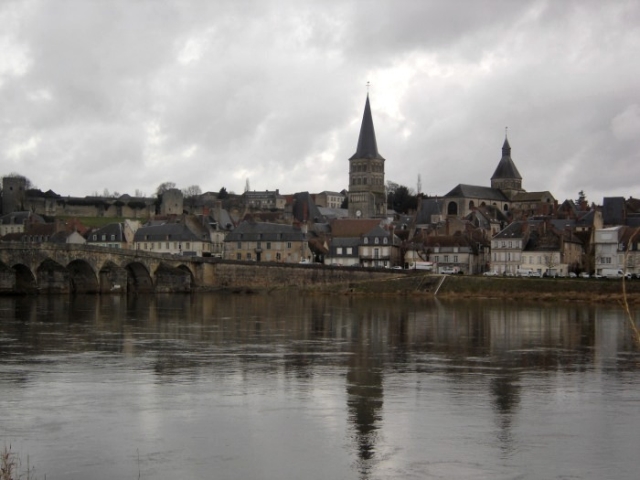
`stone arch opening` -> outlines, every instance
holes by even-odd
[[[458,213],[458,206],[456,202],[452,201],[448,203],[447,210],[447,214],[450,215],[457,215]]]
[[[67,266],[70,278],[71,291],[74,293],[98,293],[99,291],[98,279],[92,267],[87,261],[78,259],[70,262]]]
[[[135,262],[128,264],[125,268],[127,275],[127,293],[150,293],[154,291],[154,285],[149,272],[143,264],[139,262]]]
[[[128,274],[126,269],[119,266],[111,261],[107,261],[102,267],[99,272],[99,288],[101,293],[122,293],[127,290],[128,282]]]
[[[156,291],[163,293],[186,293],[191,291],[191,288],[193,279],[190,270],[185,266],[175,267],[162,263],[161,263],[153,274],[156,282]]]
[[[24,264],[17,264],[12,267],[12,269],[15,273],[15,289],[16,293],[25,294],[29,294],[36,293],[38,289],[37,281],[35,276],[31,270]]]
[[[71,289],[70,286],[70,272],[63,266],[48,257],[39,265],[36,271],[38,290],[42,293],[69,293]]]

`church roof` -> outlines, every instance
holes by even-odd
[[[491,180],[498,179],[522,179],[522,178],[515,165],[511,157],[511,148],[507,138],[506,137],[502,149],[502,157],[491,179]]]
[[[444,196],[447,197],[458,197],[476,199],[494,200],[503,202],[509,200],[500,190],[489,187],[469,185],[459,184]]]
[[[368,95],[367,95],[363,117],[356,152],[349,160],[356,159],[384,159],[378,152],[374,127],[372,119],[370,104]]]

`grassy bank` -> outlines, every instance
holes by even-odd
[[[535,301],[573,301],[603,303],[620,303],[623,299],[622,280],[592,279],[577,279],[561,278],[557,279],[537,278],[512,278],[454,275],[448,276],[415,274],[391,275],[383,280],[353,282],[328,287],[323,290],[327,293],[386,295],[433,295],[437,293],[438,298],[493,298]],[[640,305],[640,280],[625,281],[629,304]]]

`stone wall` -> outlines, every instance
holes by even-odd
[[[205,282],[204,287],[232,289],[256,289],[287,288],[305,288],[333,286],[342,284],[346,287],[352,282],[368,281],[388,278],[392,272],[350,267],[338,267],[328,268],[323,266],[307,265],[267,264],[221,262],[216,264],[213,278],[208,278],[209,282]]]

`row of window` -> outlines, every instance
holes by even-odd
[[[352,173],[365,172],[369,171],[379,173],[384,173],[384,169],[382,164],[375,163],[371,164],[365,163],[361,164],[355,163],[357,164],[352,164]],[[367,168],[370,164],[371,168]]]
[[[496,249],[501,248],[521,248],[521,242],[519,241],[513,241],[509,240],[511,241],[497,241],[493,242],[492,247],[492,248]]]
[[[353,185],[367,185],[367,177],[356,177],[354,178],[353,179]],[[379,178],[375,177],[371,179],[371,185],[383,185],[383,178]]]
[[[253,246],[253,242],[245,242],[245,249],[250,249],[254,248]],[[265,242],[265,246],[266,250],[271,250],[272,248],[272,243],[270,242]],[[263,248],[262,247],[262,242],[255,242],[255,247],[255,248],[259,249]],[[239,250],[243,248],[243,242],[238,241],[236,246]],[[286,248],[291,250],[292,246],[292,242],[286,242]],[[279,242],[276,248],[280,247],[280,243]]]
[[[448,255],[443,255],[443,258],[442,263],[449,263],[449,260],[450,256]],[[453,255],[452,258],[452,263],[458,263],[458,257],[457,255]],[[433,258],[434,263],[439,263],[439,257],[438,255],[434,255]]]
[[[107,240],[107,236],[106,234],[102,234],[100,239],[101,241],[105,241]],[[116,236],[115,234],[111,234],[109,239],[110,241],[114,241],[116,240]],[[93,241],[97,241],[98,239],[98,235],[93,233],[92,238]]]
[[[374,237],[374,244],[379,244],[380,242],[380,238],[378,237]],[[388,238],[386,237],[384,237],[382,243],[386,245],[387,243],[388,245]],[[364,239],[364,244],[368,244],[369,243],[369,239],[370,238],[366,237]]]
[[[163,243],[165,244],[165,250],[172,250],[172,242],[151,242],[149,243],[145,242],[143,243],[138,243],[138,245],[141,245],[143,250],[152,250],[156,249],[161,251]],[[173,250],[182,250],[182,243],[173,242]],[[190,250],[191,246],[190,242],[185,242],[185,250]],[[209,245],[205,243],[203,246],[203,250],[207,250]]]

